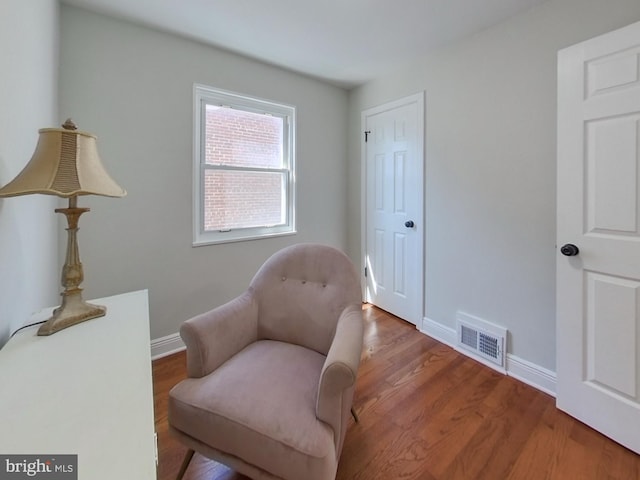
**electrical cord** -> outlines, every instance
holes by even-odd
[[[46,322],[46,320],[41,320],[43,321],[40,321],[25,325],[19,328],[12,333],[9,337],[9,339],[13,338],[17,333],[24,329],[37,325],[41,324]]]

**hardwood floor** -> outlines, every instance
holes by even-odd
[[[374,307],[366,306],[364,312],[366,326],[363,353],[354,403],[361,422],[349,426],[337,475],[337,480],[392,480],[399,479],[434,480],[542,480],[640,480],[640,457],[556,409],[554,398],[514,379],[497,373],[420,333],[411,325]],[[159,480],[174,479],[186,449],[168,435],[166,423],[166,400],[169,389],[185,376],[185,354],[181,353],[154,361],[153,369],[156,424],[159,440]],[[248,478],[195,454],[184,480],[244,480]]]

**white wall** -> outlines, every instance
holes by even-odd
[[[350,93],[349,126],[349,179],[352,186],[360,185],[360,114],[363,110],[422,90],[426,91],[426,290],[425,307],[426,317],[448,328],[454,328],[456,311],[462,311],[507,327],[511,333],[508,350],[521,358],[550,370],[555,370],[555,244],[556,54],[559,49],[636,21],[640,19],[640,2],[636,0],[550,0],[540,6],[470,38],[430,54],[398,71],[356,89]],[[360,191],[355,187],[349,194],[349,250],[353,258],[360,258]]]
[[[56,0],[1,0],[0,5],[0,126],[0,186],[8,183],[28,162],[36,145],[39,128],[57,126],[57,114],[58,5]],[[57,220],[54,211],[58,200],[54,197],[34,195],[0,200],[0,347],[5,343],[10,333],[29,320],[31,313],[58,302],[59,280],[57,241]]]
[[[62,6],[60,110],[62,116],[72,116],[80,128],[96,134],[103,162],[114,178],[130,193],[124,199],[82,198],[80,203],[93,209],[81,219],[79,238],[81,259],[84,263],[86,298],[109,295],[140,288],[150,288],[151,338],[158,338],[175,333],[183,320],[227,301],[244,290],[256,270],[270,254],[289,244],[312,241],[346,248],[346,163],[347,92],[327,84],[165,33],[69,7]],[[278,238],[192,248],[192,83],[196,82],[297,106],[297,135],[298,235]]]

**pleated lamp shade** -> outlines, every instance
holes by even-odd
[[[62,128],[44,128],[39,130],[39,139],[34,153],[30,161],[15,179],[0,189],[0,197],[7,197],[30,194],[49,194],[67,198],[79,195],[99,195],[111,197],[123,197],[127,192],[117,184],[106,171],[102,164],[97,150],[96,139],[94,135],[78,130],[71,120],[67,120]]]

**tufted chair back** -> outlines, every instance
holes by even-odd
[[[296,344],[327,355],[334,335],[339,316],[348,305],[353,305],[359,310],[361,302],[360,279],[353,264],[345,254],[332,247],[316,244],[298,244],[279,251],[267,260],[254,277],[249,287],[258,303],[258,339],[276,340]]]

